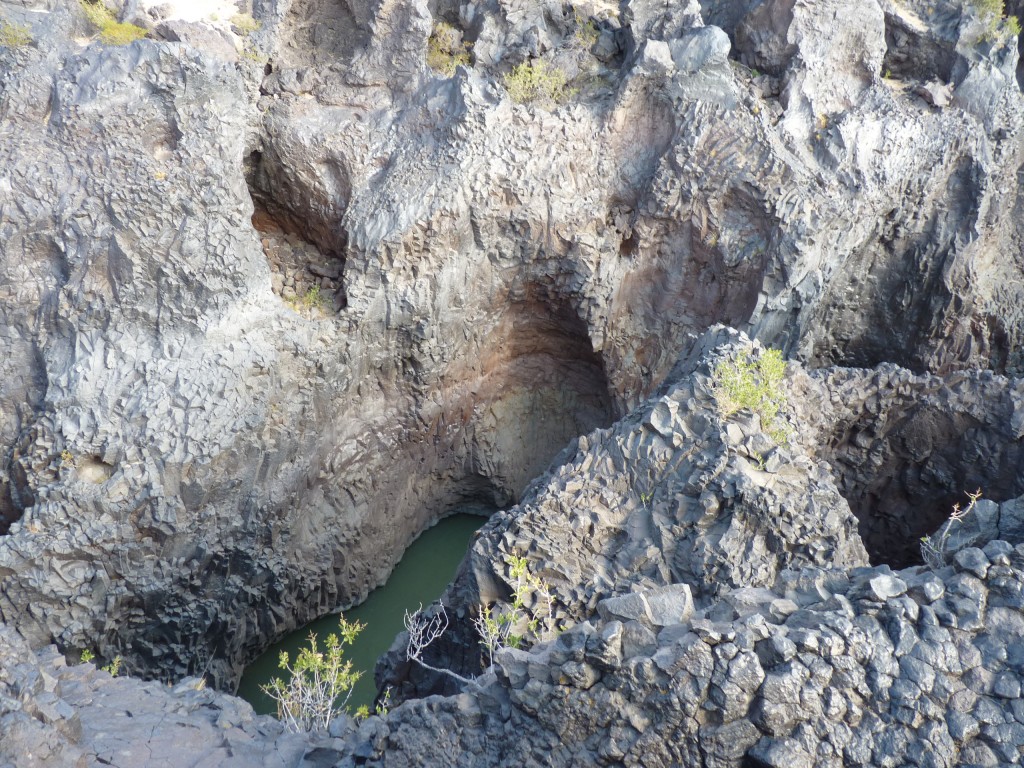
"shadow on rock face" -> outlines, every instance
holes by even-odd
[[[821,439],[821,450],[837,474],[837,484],[859,521],[861,535],[873,563],[902,567],[921,563],[920,537],[933,533],[950,515],[954,504],[966,505],[966,494],[980,489],[985,499],[1003,501],[1024,494],[1024,444],[1021,427],[1021,384],[985,373],[954,374],[947,377],[919,376],[887,364],[874,371],[838,370],[813,374],[830,389],[833,406],[831,421]]]

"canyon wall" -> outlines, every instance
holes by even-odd
[[[560,620],[605,632],[601,602],[682,584],[704,613],[746,589],[787,598],[786,575],[801,567],[850,574],[914,567],[918,538],[939,526],[962,493],[979,486],[995,505],[1020,497],[1023,185],[1023,108],[1018,40],[970,6],[920,0],[632,2],[563,6],[500,0],[480,5],[400,0],[363,5],[337,0],[259,0],[199,16],[174,3],[109,3],[150,35],[127,46],[103,45],[75,2],[3,0],[0,17],[29,30],[29,43],[0,47],[0,614],[20,664],[37,667],[26,648],[123,657],[128,673],[168,682],[199,674],[227,689],[262,647],[309,619],[359,601],[384,580],[412,538],[456,507],[500,508],[445,600],[467,620],[483,601],[505,599],[505,555],[519,550],[557,586]],[[748,343],[715,325],[734,327],[794,360],[787,378],[794,444],[772,447],[755,420],[725,425],[714,406],[714,357]],[[530,61],[566,77],[559,98],[516,103],[505,78]],[[449,23],[471,52],[448,76],[425,65],[439,22]],[[477,674],[478,645],[465,620],[438,649],[439,662]],[[416,697],[446,684],[392,658],[384,670],[404,696]],[[515,689],[512,659],[479,686],[484,691]],[[977,540],[1014,539],[1017,529],[992,523]],[[1000,567],[1018,567],[1001,544],[984,556]],[[629,658],[657,656],[647,634]],[[859,692],[879,718],[886,700]],[[380,757],[383,736],[359,754]],[[88,739],[74,727],[55,740]]]

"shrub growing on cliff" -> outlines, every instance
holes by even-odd
[[[1015,37],[1020,35],[1021,31],[1020,23],[1016,16],[1004,17],[1004,0],[970,0],[980,18],[987,26],[987,30],[983,37],[985,39],[990,39],[998,36],[1004,19],[1006,32],[1011,36]]]
[[[15,48],[21,48],[30,44],[33,40],[30,27],[0,19],[0,47]]]
[[[789,429],[785,424],[777,423],[778,412],[787,403],[782,386],[785,373],[785,362],[779,350],[767,349],[754,361],[747,351],[741,351],[734,360],[719,362],[714,371],[714,384],[720,411],[726,417],[744,408],[750,409],[759,415],[763,430],[779,444],[788,440]]]
[[[116,677],[119,673],[122,665],[122,657],[118,654],[111,662],[99,668],[111,675],[112,677]],[[80,663],[92,663],[95,659],[95,655],[90,649],[83,649],[80,653]]]
[[[486,652],[488,665],[493,664],[495,654],[502,648],[537,642],[555,630],[554,611],[554,594],[540,577],[529,572],[527,558],[510,554],[506,559],[513,590],[511,608],[500,611],[491,605],[480,605],[478,616],[472,621],[481,645]],[[429,615],[424,613],[422,607],[412,614],[405,612],[405,624],[408,634],[406,658],[432,671],[445,674],[465,683],[470,680],[450,670],[433,666],[423,660],[423,651],[444,633],[449,625],[445,607],[441,605]]]
[[[557,67],[548,64],[542,60],[534,60],[517,65],[504,77],[504,85],[513,101],[523,104],[539,101],[549,101],[557,104],[565,101],[573,94],[567,86],[568,81],[566,73]]]
[[[320,649],[316,634],[310,633],[309,646],[300,651],[293,665],[288,652],[281,652],[278,666],[287,673],[287,679],[275,678],[261,690],[277,702],[277,714],[289,730],[296,732],[326,731],[332,719],[345,712],[354,686],[363,673],[352,670],[352,662],[344,658],[344,647],[352,644],[365,625],[359,622],[348,622],[342,615],[339,619],[340,635],[330,634],[327,638],[324,650]]]
[[[488,664],[493,664],[495,653],[503,647],[518,647],[525,641],[534,641],[553,629],[553,617],[554,597],[550,589],[539,576],[529,572],[526,557],[509,555],[506,561],[513,581],[512,609],[498,613],[490,606],[482,606],[479,614],[473,622],[488,657]],[[525,634],[516,634],[517,629]]]
[[[933,570],[938,570],[947,564],[948,545],[953,529],[954,524],[961,525],[964,518],[973,511],[982,494],[980,488],[974,493],[967,493],[970,502],[967,507],[961,508],[959,504],[954,505],[953,510],[949,517],[933,535],[921,537],[921,552],[924,563]]]
[[[229,21],[232,26],[237,33],[242,36],[247,36],[251,35],[259,30],[261,26],[260,22],[254,19],[252,15],[247,13],[240,13],[232,16]]]
[[[118,22],[106,7],[101,0],[94,3],[81,0],[80,6],[89,22],[98,30],[100,41],[106,45],[126,45],[147,35],[146,30],[133,24]]]
[[[451,25],[444,22],[437,22],[434,26],[432,34],[428,40],[426,62],[430,68],[446,77],[451,77],[459,65],[470,66],[470,55],[471,43],[463,42],[461,32]]]

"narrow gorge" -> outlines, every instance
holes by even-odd
[[[0,766],[661,766],[742,767],[1019,765],[1024,756],[1024,68],[1016,0],[714,0],[551,3],[431,0],[0,0]],[[294,734],[233,695],[246,666],[294,629],[364,602],[426,529],[464,509],[490,514],[431,615],[449,616],[449,630],[416,661],[401,633],[370,675],[390,699],[376,716],[336,718],[327,731]],[[550,633],[486,658],[474,618],[517,600],[511,565],[519,557],[551,593]],[[765,359],[772,348],[786,359],[777,417],[724,405],[723,366]],[[946,544],[939,562],[924,562],[921,537]]]

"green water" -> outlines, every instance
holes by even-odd
[[[395,637],[402,630],[405,610],[415,610],[420,604],[427,605],[439,597],[452,579],[473,535],[488,518],[479,515],[457,514],[445,519],[424,533],[410,546],[385,585],[372,592],[365,602],[345,612],[346,619],[362,621],[366,626],[353,645],[346,648],[346,658],[353,660],[353,668],[364,672],[348,704],[353,711],[361,705],[372,706],[377,691],[373,682],[373,668],[378,658],[389,648]],[[338,631],[338,617],[334,615],[317,620],[292,633],[270,648],[245,669],[237,694],[253,705],[258,714],[276,713],[276,704],[259,689],[272,678],[279,675],[278,660],[281,650],[288,651],[293,660],[300,648],[304,646],[311,631],[316,633],[321,646],[327,635]]]

